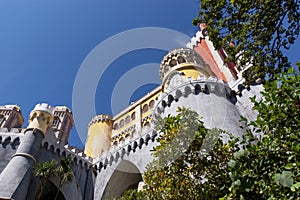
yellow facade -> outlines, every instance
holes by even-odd
[[[108,120],[103,121],[93,122],[89,127],[88,132],[88,136],[85,149],[85,154],[93,158],[100,154],[104,151],[108,150],[110,147],[112,132],[112,121]]]

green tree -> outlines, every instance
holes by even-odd
[[[61,188],[63,185],[65,183],[72,180],[73,176],[72,167],[71,169],[72,161],[72,157],[68,157],[63,159],[61,159],[59,163],[55,160],[40,162],[39,163],[38,167],[36,168],[34,172],[35,176],[39,177],[41,188],[38,195],[38,199],[42,199],[43,193],[47,193],[47,191],[45,191],[46,187],[45,187],[47,183],[51,177],[58,177],[59,179],[59,183],[54,199],[57,199]]]
[[[144,174],[144,180],[146,184],[145,190],[142,194],[147,195],[149,199],[215,199],[228,193],[228,189],[231,185],[230,176],[227,169],[229,160],[233,155],[231,150],[235,144],[234,142],[223,144],[220,134],[227,134],[222,131],[217,129],[209,130],[205,128],[197,113],[185,108],[180,108],[177,116],[169,116],[166,118],[158,120],[157,127],[160,133],[158,140],[160,144],[155,148],[153,153],[156,159],[148,166],[147,170]]]
[[[60,180],[57,192],[56,191],[55,199],[57,199],[60,190],[64,183],[71,181],[73,177],[72,164],[72,157],[69,156],[69,157],[60,160],[60,164],[58,165],[57,166],[55,174],[59,179]]]
[[[42,193],[44,192],[45,188],[45,186],[50,177],[54,176],[55,172],[55,169],[57,164],[55,160],[50,160],[52,161],[40,162],[39,162],[38,166],[35,170],[35,176],[39,177],[40,185],[40,190],[38,194],[38,199],[41,199],[42,197]]]
[[[146,191],[137,191],[137,189],[131,189],[133,190],[128,190],[124,192],[124,193],[120,199],[121,200],[133,199],[136,200],[145,200],[147,199],[147,195]]]
[[[151,199],[266,199],[300,199],[300,193],[300,109],[300,81],[299,72],[291,68],[287,71],[275,76],[275,80],[269,81],[265,84],[265,89],[262,100],[255,102],[255,96],[252,100],[255,104],[253,108],[259,112],[257,120],[253,122],[246,122],[248,128],[242,138],[234,138],[229,133],[230,138],[227,143],[223,143],[220,136],[227,134],[220,130],[207,130],[195,112],[184,108],[180,109],[177,116],[169,116],[158,121],[158,127],[160,134],[158,139],[160,143],[153,151],[156,160],[149,165],[147,170],[144,174],[145,188],[140,197]],[[133,191],[131,196],[139,197],[139,192]],[[129,194],[125,199],[131,199]]]
[[[243,197],[247,199],[250,197],[254,197],[258,199],[300,199],[300,194],[299,190],[300,186],[300,81],[299,72],[291,68],[287,72],[275,76],[276,80],[267,82],[263,93],[263,99],[256,103],[253,97],[252,101],[255,103],[254,107],[259,113],[257,120],[248,124],[253,129],[249,129],[241,142],[244,146],[235,155],[231,161],[232,165],[230,167],[232,183],[230,189],[230,193],[225,197],[232,198]]]
[[[210,0],[200,0],[200,8],[198,17],[193,20],[193,24],[206,23],[209,36],[216,49],[224,48],[229,56],[227,61],[239,62],[238,68],[243,69],[249,64],[254,65],[250,69],[245,71],[243,75],[246,79],[246,83],[250,84],[258,78],[265,78],[266,73],[270,77],[284,69],[288,69],[290,66],[288,59],[284,54],[284,49],[289,49],[299,35],[300,25],[299,0]],[[229,45],[233,42],[236,46]]]

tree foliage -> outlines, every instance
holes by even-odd
[[[256,122],[246,122],[248,128],[242,138],[235,138],[231,135],[220,130],[216,129],[210,130],[204,127],[196,112],[184,108],[180,109],[177,116],[170,116],[159,121],[158,126],[160,133],[158,140],[160,144],[153,150],[156,160],[149,165],[147,170],[144,174],[145,188],[143,192],[132,191],[123,199],[131,199],[130,195],[136,198],[151,199],[276,199],[300,199],[300,193],[300,80],[299,73],[291,68],[288,71],[275,76],[275,80],[266,83],[262,100],[255,102],[255,96],[252,100],[255,108],[259,113]],[[222,137],[229,135],[229,140],[224,144]]]
[[[284,69],[288,69],[290,66],[288,59],[284,54],[284,49],[289,49],[299,35],[300,25],[299,0],[210,0],[200,0],[200,7],[199,16],[193,20],[193,24],[206,23],[209,36],[216,49],[224,48],[229,56],[228,61],[239,62],[238,68],[243,69],[249,64],[253,65],[252,69],[246,70],[243,74],[248,84],[253,82],[258,78],[265,78],[266,73],[270,77]],[[233,42],[235,46],[229,45]]]
[[[62,159],[58,162],[55,160],[47,161],[43,162],[39,162],[39,164],[36,168],[34,172],[35,176],[39,177],[41,187],[40,191],[38,195],[38,199],[42,199],[43,190],[45,189],[45,186],[51,177],[58,177],[59,179],[59,183],[54,199],[58,199],[59,192],[64,183],[65,183],[72,180],[73,176],[72,168],[71,167],[72,163],[72,159],[71,157],[67,157],[67,158]]]
[[[276,80],[268,82],[265,86],[265,90],[263,93],[263,99],[256,103],[253,97],[252,101],[256,104],[254,107],[259,113],[257,120],[248,124],[251,127],[253,127],[252,131],[248,130],[241,142],[244,145],[234,157],[231,161],[233,164],[230,169],[232,176],[231,175],[232,184],[230,188],[230,192],[226,197],[230,198],[245,197],[252,196],[259,199],[300,199],[300,194],[299,190],[300,186],[300,82],[299,71],[297,72],[291,68],[287,72],[275,76]],[[262,136],[258,138],[254,137],[256,135]]]
[[[188,109],[180,108],[177,116],[168,116],[167,118],[159,120],[157,128],[159,129],[160,133],[158,140],[160,144],[154,150],[154,156],[157,158],[149,165],[147,170],[144,175],[144,179],[147,185],[146,188],[147,193],[151,199],[184,199],[188,197],[191,199],[213,199],[222,194],[226,194],[226,190],[230,183],[229,175],[226,171],[226,164],[231,153],[229,146],[223,144],[222,140],[218,137],[221,131],[217,129],[209,130],[205,128],[197,113]],[[209,145],[208,143],[213,141],[213,144]]]

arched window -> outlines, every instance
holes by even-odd
[[[148,105],[146,104],[145,104],[142,109],[142,113],[146,113],[149,109]]]
[[[135,120],[135,113],[134,111],[131,115],[131,120]]]
[[[144,127],[150,127],[150,123],[148,122],[147,121],[144,125]]]
[[[0,118],[0,126],[1,128],[3,123],[4,125],[5,119],[4,114],[3,116],[1,113]]]
[[[118,124],[119,123],[115,123],[114,126],[115,127],[112,129],[117,130],[119,129]]]
[[[55,116],[53,122],[53,126],[58,126],[58,125],[60,122],[60,120],[58,116]]]
[[[124,120],[123,118],[120,122],[120,127],[121,129],[124,125]]]
[[[169,66],[173,67],[173,66],[177,65],[177,61],[174,59],[172,59],[169,64]]]
[[[151,110],[152,109],[154,108],[155,101],[153,100],[151,100],[149,104]]]
[[[114,141],[113,145],[116,146],[118,146],[118,141]]]
[[[185,63],[187,61],[181,56],[180,55],[177,59],[179,64],[181,63]]]
[[[128,116],[126,116],[125,121],[125,122],[127,125],[130,121],[130,117]]]
[[[125,140],[124,136],[123,138],[122,136],[119,140],[120,143],[124,142]]]

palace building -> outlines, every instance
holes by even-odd
[[[256,114],[252,109],[252,104],[248,98],[255,95],[259,97],[262,85],[254,84],[246,88],[242,85],[244,80],[241,76],[242,72],[237,69],[236,63],[224,63],[226,52],[222,49],[216,50],[206,33],[205,26],[201,24],[197,33],[185,47],[169,51],[162,59],[160,64],[159,75],[161,79],[161,85],[153,90],[115,116],[100,114],[94,117],[88,125],[87,139],[84,151],[68,145],[68,139],[74,123],[71,110],[64,106],[53,107],[44,103],[36,105],[29,117],[27,127],[23,127],[24,119],[20,108],[15,105],[0,106],[0,173],[0,199],[36,199],[40,188],[39,178],[35,177],[33,172],[40,161],[59,160],[71,156],[73,177],[71,181],[65,183],[60,190],[59,199],[86,200],[99,199],[111,199],[121,196],[126,189],[136,188],[144,183],[142,175],[146,168],[147,164],[153,160],[151,151],[157,144],[156,138],[159,134],[155,129],[155,116],[165,117],[169,115],[176,115],[177,107],[185,107],[195,111],[201,116],[205,126],[209,128],[220,128],[232,133],[237,136],[241,136],[245,130],[240,121],[241,114],[250,120],[255,119]],[[56,177],[50,177],[46,184],[50,191],[55,191],[58,187],[60,180]],[[51,192],[47,196],[51,200]]]

